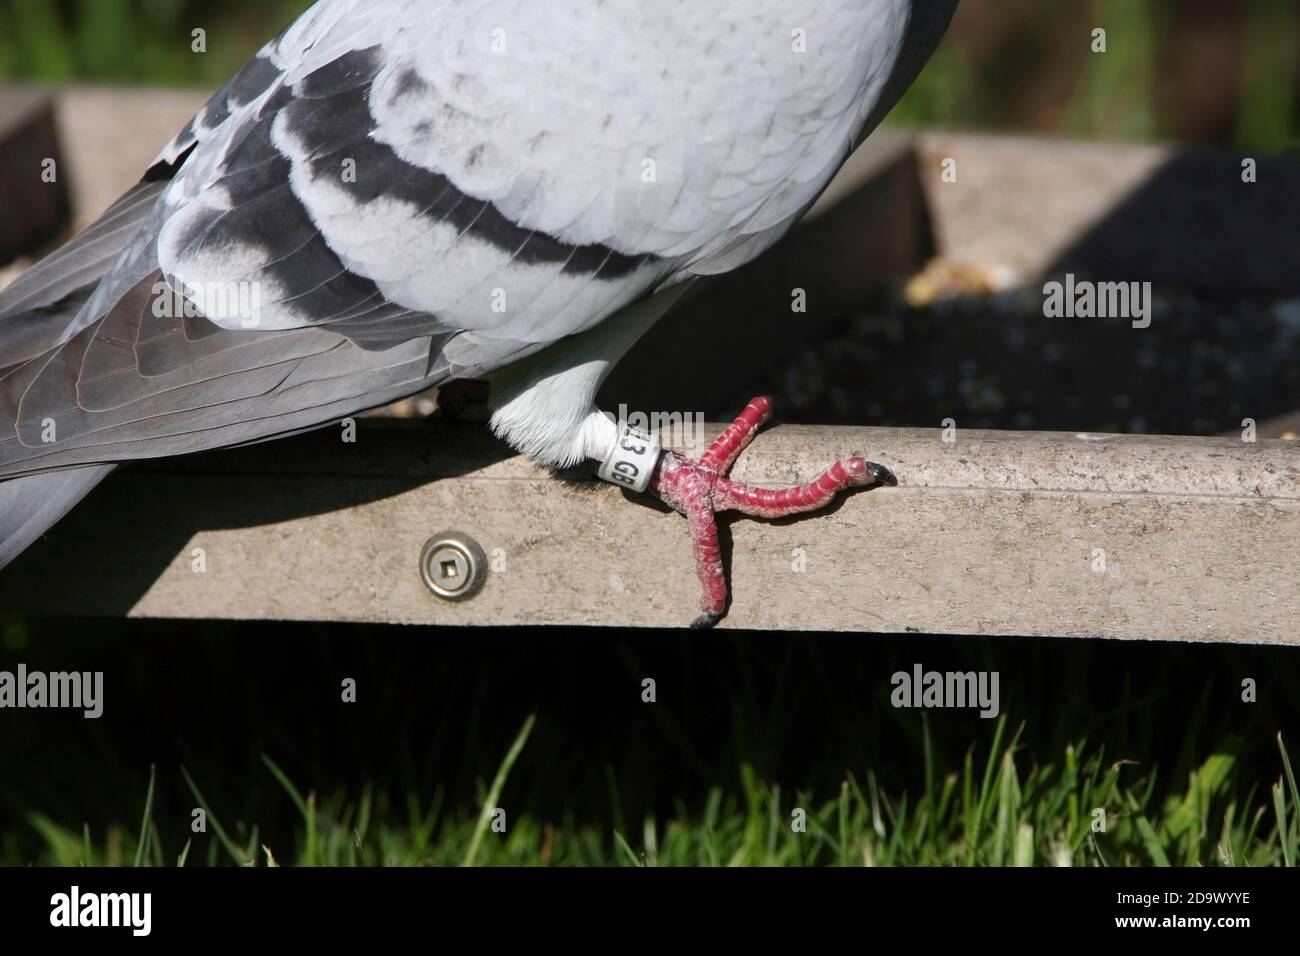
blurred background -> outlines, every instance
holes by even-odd
[[[1024,130],[1109,139],[1161,139],[1276,149],[1297,145],[1300,134],[1300,2],[1286,0],[963,0],[944,46],[896,116],[895,120],[996,130]],[[0,0],[0,78],[42,81],[204,86],[219,86],[282,26],[311,4],[308,0]],[[1111,35],[1110,54],[1094,60],[1081,37],[1100,25]],[[209,30],[209,53],[191,55],[188,36],[196,26]]]

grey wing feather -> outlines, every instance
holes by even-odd
[[[94,467],[69,469],[48,474],[34,475],[0,482],[0,569],[2,569],[60,519],[114,469],[113,464]]]
[[[142,183],[126,194],[97,221],[66,244],[28,270],[0,293],[0,378],[4,377],[4,371],[53,347],[66,335],[98,284],[135,237],[162,189],[160,183]]]
[[[448,366],[429,362],[436,349],[428,336],[382,352],[362,349],[339,334],[315,328],[253,334],[216,329],[203,320],[155,315],[157,273],[140,282],[105,316],[41,358],[27,363],[0,385],[0,402],[9,401],[9,431],[0,435],[0,477],[77,465],[169,455],[258,441],[320,425],[405,396],[446,379]],[[155,374],[141,374],[144,364]]]
[[[0,293],[0,324],[26,312],[57,304],[71,294],[97,285],[138,231],[163,188],[160,182],[142,182],[128,192],[105,212],[102,217],[67,243],[29,269]]]
[[[26,361],[54,347],[71,329],[98,284],[135,236],[162,189],[162,184],[145,182],[132,189],[82,233],[27,271],[0,293],[0,391],[5,380],[21,370]],[[111,464],[28,476],[0,482],[0,570],[11,562],[115,469]]]

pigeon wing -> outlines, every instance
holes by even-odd
[[[639,298],[669,271],[656,256],[567,241],[515,223],[490,202],[466,193],[447,176],[400,160],[395,147],[379,142],[380,124],[371,107],[378,82],[400,69],[378,41],[356,49],[334,35],[356,36],[356,22],[322,19],[320,11],[364,9],[349,3],[321,4],[268,47],[163,151],[149,178],[77,242],[39,265],[0,301],[9,327],[27,332],[0,335],[0,477],[72,466],[181,453],[292,434],[400,398],[456,376],[479,375],[543,347]],[[419,259],[392,236],[394,222],[439,234],[440,255],[421,247]],[[58,300],[82,304],[71,322],[66,314],[35,336],[37,313]],[[116,263],[89,296],[85,282],[115,253]],[[351,254],[368,241],[372,257]],[[127,235],[126,248],[103,238]],[[528,317],[547,314],[546,329]]]
[[[752,50],[754,10],[682,3],[575,5],[489,0],[321,0],[258,55],[161,154],[149,177],[166,182],[131,240],[54,346],[35,356],[0,357],[0,477],[256,441],[317,426],[455,377],[479,376],[593,326],[660,287],[709,267],[721,255],[730,267],[757,254],[823,190],[881,97],[902,46],[902,0],[869,5],[837,0],[827,10],[817,72],[789,50],[789,31],[774,5],[763,51]]]

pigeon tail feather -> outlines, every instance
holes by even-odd
[[[0,482],[0,569],[2,569],[57,522],[114,469],[115,465],[99,465],[20,477]]]

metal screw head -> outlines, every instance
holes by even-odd
[[[433,536],[423,547],[420,558],[420,573],[427,588],[437,596],[447,601],[463,601],[475,596],[483,587],[487,574],[487,561],[484,551],[474,539],[460,532],[449,531]]]

